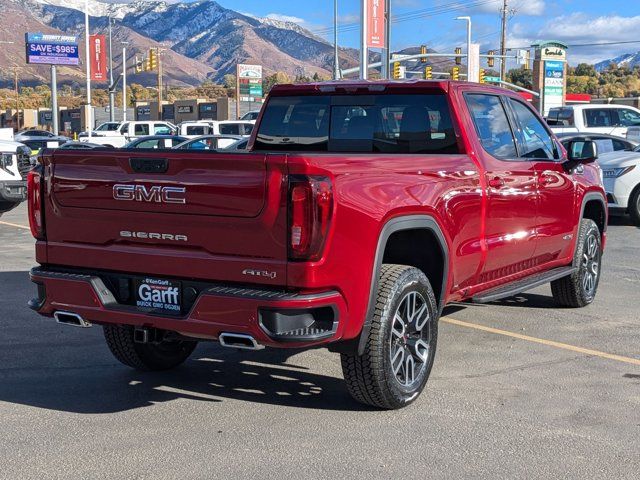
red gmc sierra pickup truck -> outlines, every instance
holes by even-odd
[[[198,341],[217,340],[224,347],[241,348],[325,346],[339,353],[348,390],[356,400],[382,408],[399,408],[412,402],[424,388],[434,361],[439,316],[448,302],[488,303],[549,282],[558,305],[578,308],[592,303],[598,286],[607,225],[607,203],[593,141],[574,142],[566,152],[537,113],[515,93],[484,85],[443,81],[359,82],[274,86],[245,153],[178,150],[141,150],[45,151],[28,177],[29,220],[36,243],[37,266],[30,274],[39,291],[29,307],[62,323],[79,326],[102,325],[108,346],[118,360],[134,368],[159,371],[184,363]]]

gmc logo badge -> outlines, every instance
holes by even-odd
[[[186,204],[185,194],[187,189],[183,187],[170,187],[154,186],[148,187],[141,185],[115,184],[113,187],[113,198],[117,200],[157,203]]]

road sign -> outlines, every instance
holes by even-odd
[[[38,33],[25,33],[26,57],[26,63],[31,64],[66,65],[79,65],[79,54],[77,36],[69,35],[57,35]]]
[[[491,76],[485,76],[484,78],[486,83],[498,83],[500,82],[500,78],[499,77]]]

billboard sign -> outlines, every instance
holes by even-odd
[[[255,97],[263,97],[262,72],[262,65],[253,65],[239,64],[237,69],[238,77],[239,96],[244,97],[248,96]]]
[[[262,65],[256,65],[238,64],[238,78],[242,79],[246,78],[260,79],[262,78]]]
[[[25,33],[26,61],[29,64],[66,65],[79,65],[79,53],[77,36],[71,35],[43,34],[44,33]]]
[[[368,2],[367,9],[367,46],[370,48],[385,48],[385,20],[386,0],[365,0]]]
[[[543,109],[544,115],[547,115],[551,108],[563,106],[564,100],[564,77],[565,63],[562,61],[544,61],[544,71],[543,100]]]
[[[105,35],[90,35],[89,38],[90,62],[90,71],[92,80],[101,81],[107,81],[106,42]]]

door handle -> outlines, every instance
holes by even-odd
[[[503,178],[499,177],[495,177],[491,179],[490,179],[488,183],[491,188],[500,188],[504,186],[505,182]]]

